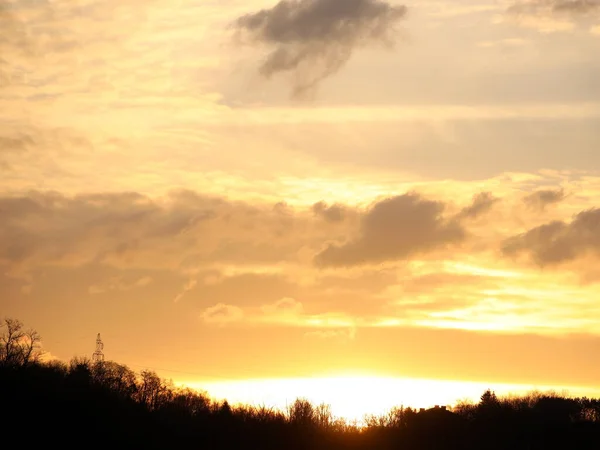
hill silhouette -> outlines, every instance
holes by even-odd
[[[75,357],[67,364],[59,361],[41,362],[35,348],[24,358],[19,349],[29,350],[31,342],[24,338],[17,341],[21,346],[8,347],[5,333],[0,344],[0,402],[4,418],[0,420],[0,429],[6,438],[26,448],[51,445],[66,448],[223,449],[299,450],[304,449],[383,449],[440,449],[490,450],[511,449],[600,449],[600,399],[570,398],[549,393],[534,393],[518,397],[499,398],[493,391],[485,391],[478,403],[461,403],[449,409],[439,408],[423,410],[401,407],[394,408],[385,415],[367,417],[361,426],[334,417],[326,405],[314,405],[303,399],[297,399],[286,411],[245,405],[231,406],[226,402],[212,400],[204,393],[175,386],[152,371],[134,372],[126,366],[112,361],[93,362],[86,358]]]

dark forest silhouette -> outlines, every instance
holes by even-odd
[[[569,398],[554,394],[532,393],[521,397],[499,398],[491,391],[484,392],[479,403],[461,403],[449,409],[437,408],[422,410],[399,407],[382,416],[369,416],[362,427],[334,417],[326,405],[315,406],[300,398],[285,411],[265,407],[231,406],[226,402],[211,400],[206,394],[175,386],[152,371],[134,372],[126,366],[112,361],[93,362],[88,358],[75,357],[68,364],[58,361],[40,362],[40,336],[36,332],[24,330],[20,321],[6,320],[0,334],[0,409],[4,418],[0,419],[0,432],[24,448],[50,445],[65,448],[224,449],[292,449],[454,449],[477,450],[514,449],[600,449],[600,399]]]

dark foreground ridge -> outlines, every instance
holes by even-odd
[[[109,361],[91,361],[86,358],[73,358],[68,365],[59,361],[40,363],[40,335],[34,330],[25,331],[20,321],[6,318],[0,338],[0,426],[2,448],[152,449],[265,450],[371,450],[375,449],[438,450],[514,450],[581,449],[600,450],[600,399],[568,398],[552,394],[534,393],[517,398],[499,398],[491,391],[484,392],[478,404],[459,404],[450,409],[438,408],[423,410],[399,407],[382,416],[367,417],[364,426],[358,426],[332,416],[327,404],[316,406],[300,398],[285,411],[247,406],[231,406],[226,402],[213,401],[203,393],[175,386],[151,371],[134,372],[124,365]]]
[[[272,409],[245,406],[231,407],[225,402],[211,401],[206,395],[187,389],[177,388],[150,371],[135,372],[115,362],[92,362],[75,357],[68,365],[60,362],[13,364],[1,364],[0,369],[0,403],[4,418],[0,422],[0,429],[22,448],[41,448],[50,445],[54,448],[163,449],[332,449],[463,449],[468,450],[521,449],[600,449],[600,400],[584,398],[571,399],[549,394],[533,394],[518,398],[504,399],[487,390],[478,404],[463,404],[447,410],[441,408],[422,411],[399,407],[380,417],[369,417],[366,426],[361,428],[333,417],[326,406],[314,406],[300,398],[285,412]]]

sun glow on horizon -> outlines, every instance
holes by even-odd
[[[532,392],[554,392],[567,396],[581,396],[590,395],[597,391],[580,387],[551,386],[442,380],[351,374],[346,375],[293,378],[259,379],[202,382],[194,381],[184,381],[175,384],[206,392],[212,398],[219,401],[226,400],[233,405],[243,405],[272,407],[284,411],[298,398],[309,400],[314,406],[325,404],[330,406],[332,414],[336,417],[360,424],[367,415],[384,415],[395,407],[431,408],[437,405],[451,407],[462,401],[477,402],[485,390],[492,389],[499,396],[522,395]]]
[[[285,409],[299,398],[329,406],[333,415],[354,422],[399,406],[425,408],[478,400],[488,388],[502,396],[540,391],[600,397],[600,135],[600,6],[600,0],[407,1],[397,0],[130,0],[0,0],[0,317],[16,318],[41,334],[46,360],[68,361],[73,355],[93,355],[97,332],[102,335],[106,360],[155,373],[166,382],[203,391],[216,401]]]

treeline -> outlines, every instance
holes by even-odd
[[[93,363],[87,358],[74,358],[68,364],[56,361],[42,363],[33,358],[7,358],[5,350],[0,356],[0,426],[3,448],[32,448],[48,446],[63,448],[154,449],[259,449],[264,450],[337,449],[441,449],[489,450],[504,449],[600,449],[600,399],[566,398],[558,395],[537,393],[514,398],[500,398],[490,391],[485,392],[478,403],[456,405],[450,410],[439,408],[421,410],[399,407],[382,416],[367,417],[363,427],[334,417],[326,405],[315,406],[300,398],[285,411],[263,407],[235,406],[210,399],[206,394],[175,386],[151,371],[134,372],[124,365],[109,361]]]

